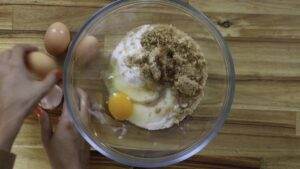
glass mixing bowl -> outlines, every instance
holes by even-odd
[[[64,89],[67,105],[77,129],[85,140],[95,149],[107,157],[124,164],[132,166],[143,167],[160,167],[176,163],[186,159],[197,153],[201,150],[217,135],[230,111],[234,96],[235,80],[234,64],[229,50],[223,38],[212,22],[200,11],[196,9],[184,2],[177,0],[121,0],[112,3],[96,12],[84,25],[79,31],[73,40],[69,48],[64,68]],[[159,24],[171,24],[190,35],[201,47],[202,51],[207,62],[208,76],[204,97],[197,111],[183,120],[180,124],[167,129],[155,131],[149,131],[135,126],[127,122],[119,122],[112,119],[109,115],[105,114],[103,107],[99,106],[105,102],[105,94],[106,90],[103,81],[102,74],[107,68],[109,57],[116,46],[125,35],[131,30],[139,26],[146,24]],[[99,53],[96,58],[89,60],[87,66],[81,66],[82,59],[78,59],[76,55],[76,50],[81,41],[86,37],[92,35],[98,39],[99,43],[97,47]],[[80,109],[76,93],[77,88],[83,89],[87,94],[93,107],[88,111],[91,115],[90,121],[84,120],[80,114],[79,109]]]

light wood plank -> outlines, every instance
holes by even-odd
[[[245,114],[245,111],[241,111],[233,109],[232,111],[236,113],[230,113],[230,116],[221,132],[225,134],[232,134],[253,135],[267,137],[293,137],[295,134],[295,112],[289,112],[291,113],[285,112],[276,113],[265,111],[247,110],[248,114]],[[38,146],[41,147],[40,126],[37,119],[32,114],[26,121],[21,131],[16,140],[15,145],[20,146],[34,147]],[[190,121],[190,125],[189,128],[193,129],[197,128],[197,123],[199,129],[199,124],[206,122],[204,121],[202,122],[201,118],[196,118]],[[53,121],[55,125],[59,115],[57,114],[51,114],[52,121]],[[282,117],[288,120],[284,122],[276,122],[281,120]],[[250,113],[252,117],[247,117]]]
[[[298,0],[289,0],[285,1],[277,0],[266,0],[262,1],[256,0],[255,1],[251,0],[242,0],[244,1],[236,0],[212,0],[208,1],[204,0],[186,0],[193,6],[205,12],[213,12],[232,13],[255,14],[278,14],[295,15],[299,15],[300,13],[298,9],[300,8],[300,4]],[[74,6],[97,7],[101,7],[108,4],[112,0],[91,0],[87,1],[77,0],[59,0],[61,1],[53,0],[1,0],[0,4],[27,5],[46,5],[69,6]]]
[[[219,29],[226,38],[243,38],[254,39],[259,40],[276,39],[283,41],[291,41],[299,39],[300,35],[300,31],[299,27],[300,23],[299,19],[300,17],[299,15],[296,16],[282,15],[248,14],[214,13],[207,13],[208,16],[217,24]],[[273,40],[271,41],[277,41]]]
[[[48,158],[43,148],[38,148],[18,147],[13,147],[13,152],[17,154],[17,157],[15,163],[14,169],[50,169],[51,167],[49,163]],[[90,159],[90,164],[89,164],[91,169],[97,169],[101,168],[102,169],[129,169],[129,167],[121,166],[123,165],[118,164],[115,162],[103,157],[103,155],[101,159],[99,158],[94,157],[96,153],[92,153],[92,155]]]
[[[222,169],[259,169],[261,161],[259,158],[236,157],[214,156],[195,156],[187,160],[176,165],[169,166],[164,168],[169,169],[191,169],[195,168],[200,169],[213,169],[217,168]],[[24,148],[16,147],[12,150],[17,154],[16,164],[15,162],[15,169],[31,168],[33,169],[37,168],[50,169],[50,166],[46,154],[42,148]],[[118,164],[115,162],[110,160],[96,152],[92,151],[89,164],[91,169],[128,169],[133,167],[129,167],[122,165]]]
[[[291,80],[295,80],[300,79],[300,49],[299,47],[300,43],[271,42],[247,42],[229,41],[228,43],[234,59],[237,75],[237,79],[261,79],[278,80],[282,79]]]
[[[187,160],[176,165],[168,166],[169,167],[164,167],[162,168],[171,169],[216,169],[214,168],[223,169],[259,169],[260,167],[260,159],[258,158],[233,157],[216,156],[195,156]],[[105,157],[96,153],[93,153],[91,163],[93,163],[97,164],[97,163],[101,164],[105,163],[109,163],[109,161],[107,161]]]
[[[299,111],[299,106],[300,96],[298,92],[300,82],[294,81],[284,81],[280,82],[272,81],[243,81],[237,83],[235,95],[234,108],[244,108],[260,110],[270,110],[277,111],[275,110],[292,111]]]
[[[51,168],[45,152],[44,149],[40,148],[29,148],[17,147],[13,147],[12,152],[16,154],[17,156],[15,163],[14,169],[49,169]]]
[[[2,51],[11,48],[15,45],[20,44],[30,44],[38,47],[41,49],[45,48],[44,47],[43,40],[43,34],[39,33],[25,33],[27,34],[21,33],[13,33],[10,31],[0,31],[0,51]]]
[[[265,157],[263,163],[266,168],[277,165],[282,166],[299,166],[299,149],[297,148],[299,140],[283,138],[261,138],[256,136],[234,135],[225,135],[221,134],[211,143],[201,155],[213,156],[215,154],[222,155],[228,157],[228,156],[251,157],[261,157],[261,156]],[[47,168],[48,163],[43,149],[40,147],[31,148],[29,147],[23,147],[15,146],[12,151],[19,155],[16,162],[16,168],[27,166],[31,168],[39,166],[39,167],[43,166]],[[91,164],[96,166],[111,165],[116,165],[109,160],[103,158],[99,159],[96,155],[92,155]],[[186,165],[190,163],[190,161],[186,161]],[[288,149],[290,151],[285,151]]]
[[[0,30],[12,30],[12,22],[13,14],[13,10],[11,6],[1,6],[0,4]]]
[[[232,13],[253,14],[276,14],[299,15],[300,13],[299,9],[300,7],[300,2],[297,0],[262,0],[264,1],[258,0],[208,0],[210,1],[204,0],[189,0],[189,3],[195,7],[206,12],[215,12]]]
[[[238,80],[251,80],[255,79],[268,80],[300,80],[300,56],[300,52],[299,43],[271,42],[253,42],[229,40],[228,42],[234,59],[237,77]],[[43,32],[36,31],[24,32],[14,32],[0,31],[0,51],[10,48],[16,44],[27,43],[37,46],[44,51],[43,38]],[[201,45],[207,57],[211,57],[208,60],[210,67],[209,71],[214,75],[222,74],[223,69],[219,66],[214,66],[216,59],[220,58],[220,55],[216,49],[215,44],[205,40],[197,40]],[[111,52],[118,42],[123,36],[117,36],[105,40],[104,50]]]
[[[288,15],[244,14],[222,13],[217,13],[209,12],[208,15],[215,23],[220,25],[219,28],[223,35],[227,38],[242,38],[266,40],[269,39],[277,39],[283,41],[291,40],[298,41],[300,38],[300,15]],[[49,25],[54,22],[59,21],[65,22],[69,26],[72,31],[78,30],[85,20],[91,16],[98,8],[84,7],[71,7],[49,6],[14,6],[14,17],[13,30],[46,30]],[[188,32],[197,34],[200,33],[199,36],[204,36],[198,30],[194,30],[200,26],[183,17],[184,16],[176,14],[166,10],[157,10],[149,9],[151,13],[136,11],[122,13],[123,16],[131,17],[135,16],[135,23],[144,24],[151,21],[151,23],[171,23],[181,28],[185,28]],[[117,21],[122,27],[109,28],[107,31],[111,31],[109,32],[103,31],[103,33],[113,33],[118,34],[123,31],[129,29],[124,18]],[[153,17],[153,12],[156,13],[159,11],[164,11],[159,14],[160,17]],[[175,16],[178,18],[169,19]],[[80,12],[80,16],[76,14]],[[230,23],[227,27],[226,23]],[[185,26],[189,24],[189,28]],[[116,22],[116,20],[110,22]]]
[[[233,108],[236,109],[264,110],[273,111],[293,111],[295,112],[300,110],[299,104],[300,96],[298,92],[300,92],[299,86],[300,82],[298,81],[269,81],[252,80],[248,81],[237,81],[234,101]],[[220,104],[223,93],[219,89],[223,87],[222,84],[223,82],[219,81],[209,80],[209,84],[206,89],[206,96],[203,98],[202,103],[203,106],[214,106]],[[94,86],[97,85],[101,85],[101,81],[84,79],[81,79],[82,83],[78,86],[91,92],[94,91],[95,92],[100,90]]]
[[[231,40],[227,40],[228,44],[232,54],[234,60],[234,64],[238,80],[264,79],[265,80],[300,80],[300,56],[300,49],[299,47],[300,43],[271,42],[255,42],[247,41]],[[221,59],[222,55],[218,49],[215,42],[205,39],[192,36],[199,44],[206,59],[208,64],[208,70],[210,75],[218,75],[216,76],[224,75],[225,69]],[[113,35],[109,36],[105,36],[104,49],[103,49],[108,56],[111,52],[123,37],[125,35]]]
[[[217,150],[222,152],[218,146],[227,146],[226,153],[230,154],[230,150],[235,148],[236,144],[229,144],[232,137],[238,140],[244,139],[240,144],[244,144],[243,141],[247,141],[247,147],[243,148],[243,145],[239,145],[241,149],[239,153],[247,154],[252,156],[259,155],[271,155],[273,150],[267,147],[279,148],[272,153],[277,154],[282,153],[281,150],[291,154],[297,155],[300,150],[294,148],[300,146],[299,138],[295,138],[295,119],[296,115],[295,114],[299,109],[299,97],[298,90],[299,82],[267,82],[263,81],[259,82],[247,81],[240,81],[237,85],[237,92],[236,101],[233,106],[233,112],[222,131],[220,136],[223,140],[214,145]],[[32,116],[22,130],[21,134],[16,141],[16,145],[39,145],[40,143],[38,122]],[[196,130],[199,124],[203,123],[201,118],[196,118],[189,123],[192,130]],[[138,143],[140,141],[134,136],[129,136]],[[292,97],[296,101],[290,101]],[[57,118],[56,114],[53,118]],[[258,154],[254,154],[256,150]],[[174,143],[176,145],[176,139]],[[263,146],[269,145],[266,147]]]
[[[268,157],[289,156],[300,156],[300,139],[295,137],[272,137],[256,136],[237,134],[236,135],[232,134],[219,134],[205,149],[201,154],[204,155],[214,155],[216,154],[224,156],[234,156],[257,157]]]
[[[79,29],[86,19],[87,19],[95,12],[97,8],[79,7],[70,7],[48,6],[35,6],[37,5],[29,6],[25,6],[19,5],[14,7],[14,17],[13,30],[34,30],[45,31],[52,23],[60,21],[64,23],[68,26],[70,30],[74,31]]]

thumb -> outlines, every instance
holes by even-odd
[[[53,134],[53,131],[51,123],[48,115],[45,110],[41,109],[43,108],[38,107],[37,109],[39,113],[38,114],[39,119],[41,127],[41,133],[42,141],[45,147],[47,147],[48,146],[50,141]]]
[[[39,93],[42,95],[39,97],[43,97],[57,82],[57,81],[61,79],[62,75],[62,71],[57,69],[58,70],[54,70],[49,73],[44,79],[44,80],[39,83],[40,84],[39,87]]]
[[[90,119],[89,110],[88,110],[90,107],[88,99],[88,97],[87,93],[82,90],[81,88],[77,88],[77,92],[79,97],[80,105],[80,114],[78,114],[82,117],[81,118],[85,124],[89,124],[88,123]]]

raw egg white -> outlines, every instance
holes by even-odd
[[[164,96],[159,99],[155,105],[148,105],[136,103],[133,104],[133,110],[132,114],[128,119],[130,122],[140,127],[145,128],[149,130],[156,130],[168,128],[172,126],[175,122],[176,118],[176,100],[174,96],[172,94],[171,89],[167,89],[165,92]]]
[[[113,79],[112,80],[112,86],[116,89],[114,90],[120,91],[128,95],[134,102],[143,103],[147,103],[151,102],[155,100],[159,97],[158,87],[152,87],[154,88],[146,87],[146,83],[145,85],[134,85],[125,81],[121,75],[115,75]]]
[[[76,58],[78,62],[79,65],[84,65],[88,64],[91,60],[97,56],[98,52],[99,43],[97,38],[93,36],[89,35],[84,37],[79,44],[76,49]]]
[[[32,52],[27,56],[27,60],[28,66],[32,73],[33,73],[38,76],[38,77],[42,79],[51,71],[57,68],[58,67],[56,61],[49,56],[43,53],[39,52]]]
[[[54,56],[60,56],[64,54],[68,47],[70,42],[70,32],[66,25],[60,22],[55,22],[57,23],[53,23],[47,30],[44,39],[45,47],[48,53]]]

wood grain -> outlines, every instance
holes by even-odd
[[[40,48],[42,48],[44,47],[43,40],[43,34],[39,33],[25,33],[25,34],[21,32],[21,33],[14,32],[14,33],[6,31],[1,31],[0,29],[0,50],[1,52],[14,46],[15,45],[20,44],[29,43],[36,46]]]
[[[170,169],[187,169],[185,168],[210,169],[216,168],[223,169],[256,169],[260,168],[260,159],[258,158],[248,158],[232,157],[216,156],[218,157],[208,156],[196,156],[192,158],[191,158],[184,162],[178,165],[167,167]],[[92,158],[91,163],[94,164],[103,164],[103,163],[107,164],[112,163],[109,161],[101,155],[96,152],[92,152]],[[120,167],[122,166],[116,166],[118,167],[116,168]]]
[[[295,80],[300,80],[300,56],[300,43],[270,42],[261,42],[229,40],[228,43],[234,59],[237,77],[238,80]],[[0,31],[0,52],[17,44],[24,43],[30,43],[43,49],[43,32],[35,31],[16,31],[14,32]],[[210,42],[198,40],[205,49],[205,53],[209,53],[210,57],[213,56],[219,58],[220,54],[215,49],[214,45]],[[122,36],[117,36],[111,40],[105,40],[105,49],[111,52],[117,42]],[[219,67],[215,68],[212,64],[210,72],[214,74],[219,74],[224,70]]]
[[[286,1],[278,0],[262,0],[264,1],[258,0],[208,0],[210,1],[202,0],[189,0],[189,3],[195,7],[206,12],[230,13],[245,14],[273,14],[278,15],[282,14],[291,15],[300,15],[300,11],[299,10],[300,6],[300,2],[297,0],[290,0]]]
[[[18,147],[14,147],[12,151],[17,154],[16,161],[15,159],[15,164],[14,168],[17,169],[38,169],[42,168],[45,169],[49,169],[51,168],[45,152],[44,149],[40,148],[34,148]]]
[[[208,12],[207,14],[218,26],[223,35],[227,38],[258,39],[267,41],[269,39],[276,39],[282,41],[286,41],[287,39],[295,41],[299,41],[300,37],[300,15],[286,15],[264,14],[245,14],[223,13]],[[14,30],[45,30],[52,23],[56,21],[61,21],[66,23],[72,31],[76,31],[91,14],[95,12],[98,8],[86,7],[74,7],[52,6],[17,6],[14,6],[13,27]],[[195,32],[194,28],[197,27],[194,23],[188,20],[182,20],[183,18],[179,15],[177,19],[170,20],[171,16],[174,16],[174,13],[161,13],[159,17],[154,18],[153,22],[159,22],[163,23],[169,21],[174,22],[173,24],[179,27],[182,26],[189,25],[190,32]],[[125,15],[131,16],[135,15],[139,21],[151,16],[146,13],[135,12],[131,13],[130,12]],[[76,13],[80,13],[82,15],[76,15]],[[29,13],[26,11],[32,11]],[[125,26],[127,25],[123,24],[121,25]],[[121,26],[120,29],[124,29]],[[61,16],[66,16],[62,18]]]
[[[227,169],[248,168],[277,169],[300,169],[300,93],[299,89],[300,81],[300,0],[209,0],[187,0],[190,4],[203,11],[213,20],[228,42],[234,58],[237,76],[236,96],[230,115],[219,135],[212,142],[201,154],[179,164],[167,168],[201,168],[210,169],[214,168]],[[20,43],[29,43],[37,46],[43,50],[43,34],[50,24],[57,21],[65,22],[72,31],[76,32],[86,19],[99,8],[107,4],[110,0],[89,0],[85,1],[77,0],[0,0],[0,52]],[[32,115],[27,118],[12,150],[18,155],[15,168],[30,168],[34,169],[43,168],[50,168],[46,155],[41,145],[39,124],[37,119]],[[152,22],[162,22],[171,21],[177,26],[191,34],[194,38],[202,44],[211,56],[217,56],[216,50],[210,42],[208,37],[202,32],[194,29],[191,20],[185,20],[183,16],[166,9],[156,10],[148,9],[144,11],[138,10],[122,13],[126,16],[136,16],[139,23],[144,23],[143,18],[151,18],[148,12],[159,12],[160,17],[155,18]],[[93,169],[115,169],[132,168],[120,165],[94,152],[92,152],[90,163]],[[196,123],[214,117],[216,114],[196,114],[193,118],[192,128],[197,127]],[[206,100],[203,109],[216,109],[216,104],[213,98],[218,96],[218,92]],[[119,33],[129,28],[125,25],[118,28],[119,32],[113,29],[103,32],[104,35],[123,36]],[[54,112],[50,118],[56,123],[59,115]],[[221,74],[219,69],[214,69],[210,74],[215,75]],[[113,43],[106,43],[105,50],[114,47]],[[177,19],[169,19],[175,15]]]
[[[217,168],[222,169],[260,169],[260,163],[261,159],[257,158],[235,157],[213,156],[196,156],[178,165],[167,167],[170,169],[184,169],[188,168],[207,169],[213,169]],[[21,155],[16,159],[15,168],[37,168],[50,169],[49,163],[47,161],[45,157],[45,151],[41,148],[36,148],[29,151],[25,148],[21,148],[17,147],[19,148],[14,148],[14,151]],[[91,169],[127,169],[132,168],[122,165],[118,164],[104,157],[98,153],[93,151],[91,155],[90,163],[89,164]],[[29,163],[25,161],[27,161],[32,161]]]
[[[294,42],[290,43],[282,42],[270,42],[234,40],[227,40],[230,49],[234,60],[237,78],[239,80],[253,80],[257,79],[266,80],[300,80],[300,57],[300,49],[299,47],[300,43]],[[197,36],[193,37],[200,45],[203,49],[204,55],[208,61],[208,69],[211,78],[213,74],[214,75],[224,75],[224,68],[221,62],[221,54],[217,48],[216,43],[213,41],[201,38],[197,38]],[[125,35],[111,35],[109,36],[104,36],[105,40],[104,49],[109,54],[123,37]]]
[[[236,102],[234,103],[232,113],[226,123],[221,133],[225,135],[241,135],[246,137],[251,136],[262,137],[266,139],[266,140],[272,137],[280,139],[282,137],[289,137],[293,138],[295,136],[296,128],[296,123],[295,121],[297,109],[298,108],[286,99],[296,97],[293,95],[299,91],[295,91],[298,85],[297,81],[295,87],[290,81],[289,83],[283,82],[249,82],[241,81],[237,83],[237,89],[236,93],[240,93],[236,97]],[[39,133],[39,125],[36,118],[32,116],[26,123],[22,129],[21,135],[16,141],[16,145],[39,145],[40,140]],[[191,125],[197,125],[198,120],[196,115],[195,123],[191,120]],[[291,149],[287,149],[284,151],[291,153],[294,149],[292,145]],[[285,90],[281,90],[281,85],[285,85]],[[299,99],[295,99],[295,104],[298,104]],[[59,118],[55,113],[52,118]],[[290,142],[286,142],[286,147],[289,147]],[[257,102],[259,102],[260,106],[257,106]],[[271,101],[270,98],[276,99]],[[265,91],[262,95],[261,91]],[[287,91],[293,91],[295,92],[285,92]],[[269,143],[267,144],[271,145],[274,143]],[[254,149],[255,145],[251,148]],[[278,91],[276,93],[272,91]],[[283,146],[285,143],[282,142]]]
[[[261,164],[261,168],[266,169],[298,169],[300,166],[299,162],[300,156],[280,156],[276,157],[266,158],[262,159]]]
[[[11,6],[0,6],[0,29],[7,30],[12,30],[12,24],[13,10]]]
[[[300,4],[298,0],[290,0],[286,1],[278,0],[266,0],[262,1],[256,0],[242,0],[244,1],[236,0],[212,0],[208,1],[204,0],[186,0],[192,5],[197,8],[203,11],[208,12],[236,13],[249,14],[279,14],[296,15],[300,15],[299,7],[300,9]],[[113,0],[91,0],[87,1],[77,0],[59,0],[61,1],[53,0],[1,0],[0,4],[23,5],[44,5],[65,6],[69,6],[92,7],[101,7],[107,4]]]
[[[297,112],[296,115],[296,135],[299,136],[300,136],[300,112]]]
[[[80,28],[84,21],[87,19],[95,12],[97,8],[77,7],[72,7],[50,6],[22,6],[18,5],[13,7],[14,8],[13,25],[13,30],[32,30],[45,31],[49,26],[51,24],[58,21],[65,23],[70,29],[70,30],[74,31]]]

